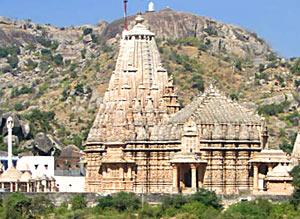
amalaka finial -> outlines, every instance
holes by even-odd
[[[140,24],[144,22],[144,17],[143,19],[142,14],[143,13],[139,12],[136,17],[135,19],[136,23],[136,24]]]

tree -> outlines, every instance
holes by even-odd
[[[8,57],[7,60],[9,64],[13,69],[18,67],[19,60],[17,56],[15,55]]]
[[[26,197],[24,194],[18,193],[13,193],[9,195],[4,199],[3,208],[4,206],[4,218],[9,219],[15,219],[30,218],[31,216],[30,209],[31,203],[31,199]]]
[[[291,174],[293,178],[293,182],[292,183],[294,187],[294,191],[292,196],[291,198],[291,202],[294,206],[295,207],[299,206],[300,202],[300,165],[299,165],[297,166],[296,166],[292,169]]]
[[[42,216],[51,213],[54,209],[54,204],[48,199],[43,195],[39,195],[32,198],[31,205],[31,210],[34,218],[39,218],[39,216]]]
[[[224,218],[228,219],[237,218],[245,218],[262,219],[269,218],[267,217],[271,214],[272,208],[272,204],[267,200],[256,200],[254,201],[240,202],[240,203],[233,205],[228,208],[224,214]]]
[[[216,209],[220,209],[222,208],[222,204],[221,206],[220,202],[221,201],[218,197],[215,192],[209,191],[204,189],[200,189],[198,192],[190,196],[192,201],[196,201],[201,203],[207,206],[210,206]]]
[[[53,60],[55,64],[59,66],[63,65],[63,56],[60,54],[58,54],[54,56]]]
[[[76,195],[72,197],[71,201],[70,201],[72,206],[72,210],[74,210],[83,209],[87,207],[87,203],[85,197],[82,195]]]

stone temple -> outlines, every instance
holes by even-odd
[[[124,30],[120,44],[120,49],[114,73],[112,74],[109,85],[87,140],[85,153],[86,169],[86,192],[113,193],[122,191],[140,193],[192,193],[202,188],[214,191],[219,194],[261,193],[270,194],[290,194],[292,190],[290,172],[292,159],[280,150],[268,150],[268,131],[262,118],[233,101],[211,86],[200,96],[184,108],[180,109],[172,79],[162,65],[155,39],[155,34],[149,31],[143,23],[144,19],[139,14],[136,18],[136,24],[130,31]]]

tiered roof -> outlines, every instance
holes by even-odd
[[[170,123],[184,123],[192,118],[196,123],[201,124],[212,124],[216,123],[221,124],[254,124],[261,125],[261,118],[257,115],[238,104],[237,102],[233,101],[221,93],[215,88],[211,85],[202,95],[198,97],[190,104],[177,113],[171,118]]]

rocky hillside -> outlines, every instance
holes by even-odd
[[[0,22],[0,117],[10,112],[17,114],[21,121],[30,124],[30,134],[20,137],[19,149],[32,148],[27,145],[33,143],[36,136],[42,136],[40,132],[46,133],[49,138],[60,142],[64,145],[73,144],[81,146],[87,135],[115,64],[118,48],[118,43],[123,26],[122,19],[111,23],[102,22],[96,25],[89,25],[74,27],[59,28],[49,25],[41,25],[28,21],[16,21],[1,17]],[[266,43],[254,33],[249,32],[239,27],[221,23],[205,17],[165,9],[159,12],[145,14],[146,21],[151,30],[157,34],[157,42],[165,66],[174,77],[182,105],[189,103],[194,96],[199,95],[208,84],[213,82],[230,97],[241,102],[251,109],[265,116],[270,128],[271,142],[270,147],[283,147],[290,150],[294,135],[299,125],[299,107],[300,63],[299,59],[287,60],[278,57]],[[133,26],[133,17],[130,17],[130,25]],[[6,133],[0,128],[0,135]]]

